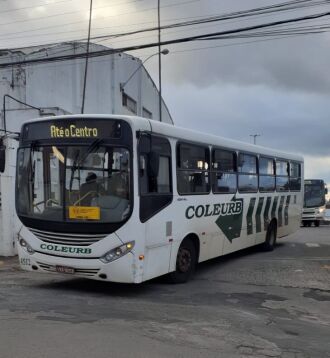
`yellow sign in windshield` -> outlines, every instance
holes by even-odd
[[[71,219],[90,220],[100,220],[100,208],[98,207],[75,206],[69,206],[69,218]]]

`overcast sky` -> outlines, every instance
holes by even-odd
[[[275,39],[247,39],[204,41],[167,46],[171,54],[162,57],[163,96],[173,117],[175,124],[247,142],[253,142],[251,134],[261,134],[257,139],[258,144],[300,154],[305,157],[305,177],[325,179],[330,185],[330,99],[330,36],[326,33]],[[89,0],[0,0],[0,48],[9,48],[85,38],[87,33]],[[152,26],[157,22],[157,0],[94,0],[92,36],[110,34]],[[284,2],[275,0],[161,0],[161,24],[185,20],[199,16],[208,16]],[[167,39],[218,31],[330,11],[330,3],[299,10],[293,10],[284,14],[261,16],[180,29],[163,31],[162,38]],[[156,34],[149,33],[99,42],[107,46],[116,47],[150,42],[156,40]],[[157,84],[158,78],[158,65],[156,55],[145,64]],[[144,59],[151,54],[157,52],[157,48],[132,52],[131,54]],[[330,16],[318,20],[308,21],[305,25],[330,24]],[[321,0],[310,0],[316,4]]]

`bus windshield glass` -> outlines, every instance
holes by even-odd
[[[304,207],[306,208],[319,207],[325,205],[325,189],[324,184],[325,183],[322,182],[318,183],[313,183],[309,184],[305,183],[304,200]]]
[[[19,216],[50,221],[119,223],[127,219],[130,212],[131,201],[130,184],[130,154],[127,148],[103,145],[101,140],[96,140],[89,145],[65,146],[48,145],[42,146],[31,146],[27,148],[20,148],[18,152],[17,188],[16,205]]]

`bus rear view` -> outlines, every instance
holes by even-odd
[[[325,197],[327,193],[327,189],[326,185],[323,180],[315,179],[304,180],[304,206],[302,216],[302,222],[303,226],[310,226],[313,224],[318,227],[325,217],[325,210],[326,212],[325,204],[326,200]]]

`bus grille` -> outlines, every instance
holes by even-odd
[[[315,210],[314,209],[312,210],[303,210],[303,214],[315,214]]]
[[[78,268],[74,268],[74,275],[85,276],[95,276],[101,270],[96,268],[95,269],[79,268]],[[46,263],[37,262],[37,263],[41,269],[42,269],[49,272],[57,272],[56,267],[55,265],[46,264]]]
[[[42,241],[49,243],[68,245],[83,246],[88,246],[101,240],[107,236],[106,234],[80,234],[51,232],[38,230],[30,228],[29,229],[36,237]]]

